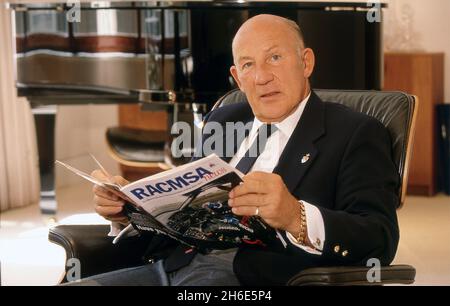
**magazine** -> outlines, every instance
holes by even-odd
[[[227,202],[229,191],[242,182],[243,174],[221,159],[217,155],[213,154],[199,160],[150,176],[123,186],[111,182],[102,182],[86,173],[59,161],[57,163],[95,184],[101,186],[125,200],[124,212],[130,221],[130,225],[141,234],[152,233],[164,234],[185,244],[200,249],[223,249],[235,247],[243,243],[258,245],[266,245],[274,243],[280,238],[279,233],[269,226],[259,216],[237,216],[233,214]],[[91,155],[107,177],[111,177],[101,164]]]

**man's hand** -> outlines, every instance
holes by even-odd
[[[243,177],[243,183],[233,189],[229,194],[229,204],[232,208],[233,213],[237,215],[248,216],[255,215],[257,211],[259,216],[272,227],[289,232],[295,237],[299,234],[300,228],[300,209],[298,200],[289,192],[282,179],[279,175],[271,173],[259,172],[252,172]]]
[[[95,211],[101,216],[110,221],[117,222],[125,225],[128,224],[128,219],[124,216],[122,212],[125,201],[102,187],[95,185],[93,188],[94,197]],[[101,181],[111,181],[104,174],[101,170],[96,170],[91,173],[91,175]],[[114,182],[123,185],[129,184],[127,180],[120,176],[113,176]]]

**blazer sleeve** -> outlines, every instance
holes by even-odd
[[[398,204],[399,176],[392,158],[391,140],[387,129],[377,120],[371,118],[362,122],[354,132],[345,150],[340,166],[336,183],[336,195],[333,209],[319,207],[324,220],[326,238],[322,255],[325,262],[342,265],[366,265],[369,258],[378,258],[382,265],[389,265],[395,255],[399,239],[399,232],[396,211]]]

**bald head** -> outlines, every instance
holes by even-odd
[[[305,47],[303,34],[299,26],[293,21],[286,18],[274,15],[266,14],[260,14],[249,19],[243,23],[237,32],[233,40],[232,44],[232,48],[233,56],[236,63],[236,49],[241,41],[245,41],[249,35],[257,35],[264,32],[268,29],[275,30],[281,33],[281,35],[287,35],[291,36],[300,51],[304,49]]]
[[[312,49],[305,48],[301,31],[296,23],[285,18],[277,16],[264,14],[248,19],[239,29],[233,41],[233,55],[234,65],[230,67],[230,72],[239,87],[245,94],[255,116],[262,122],[280,122],[289,116],[308,95],[310,91],[309,78],[314,68],[314,54]]]

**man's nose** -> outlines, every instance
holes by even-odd
[[[255,77],[255,83],[258,85],[264,85],[268,83],[273,80],[273,73],[268,68],[263,66],[259,66],[258,68],[257,66]]]

